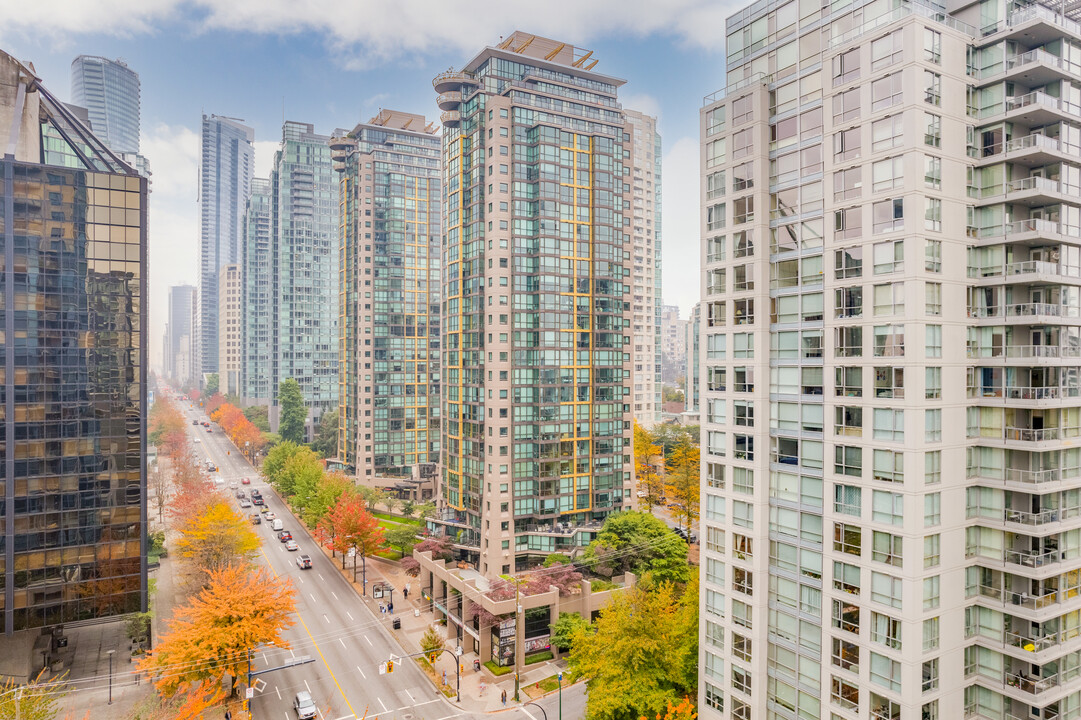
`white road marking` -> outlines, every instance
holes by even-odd
[[[369,645],[374,647],[374,646],[370,638],[371,637],[365,636],[365,640],[367,641]]]
[[[278,688],[279,687],[275,685],[275,691],[278,696],[279,700],[283,699],[282,698],[280,691]]]
[[[404,690],[404,691],[407,695],[408,696],[411,703],[415,703],[415,700],[411,694],[408,690]]]
[[[537,720],[534,715],[533,715],[522,706],[519,706],[518,709],[520,710],[532,720]],[[440,720],[444,720],[446,719],[442,719]]]
[[[339,637],[339,641],[343,648],[346,648],[346,646],[343,639]]]
[[[325,613],[323,615],[325,621],[329,624],[329,619]]]
[[[332,590],[331,592],[332,596],[337,600],[338,599],[336,595]]]
[[[362,678],[366,679],[366,676],[362,669],[361,669],[359,665],[356,667]]]
[[[317,573],[317,574],[320,579],[321,583],[325,583],[325,581],[322,577],[321,574]]]
[[[304,582],[304,581],[302,577],[298,576],[298,580],[302,585]]]
[[[354,619],[348,611],[346,611],[347,616],[349,617],[350,621],[354,621]]]
[[[457,713],[455,714],[449,715],[439,719],[440,720],[448,720],[451,718],[457,717],[463,714],[461,713]],[[536,720],[536,718],[535,718],[527,712],[526,714],[534,720]]]
[[[377,698],[378,701],[383,708],[384,713],[389,711],[389,710],[381,698]]]
[[[310,695],[311,692],[310,687],[308,684],[307,680],[306,679],[303,681]]]

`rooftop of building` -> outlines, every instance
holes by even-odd
[[[501,38],[497,46],[490,46],[484,49],[461,69],[465,72],[470,73],[477,69],[488,57],[496,55],[511,59],[529,58],[533,65],[581,77],[608,83],[617,87],[624,85],[626,81],[622,79],[604,75],[593,70],[600,60],[593,57],[594,51],[576,47],[572,44],[536,35],[515,29],[506,39]]]

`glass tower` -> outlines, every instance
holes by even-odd
[[[383,109],[377,116],[347,132],[339,132],[331,142],[340,176],[341,200],[339,323],[340,360],[339,373],[339,457],[363,483],[376,476],[429,477],[439,456],[439,273],[441,192],[440,137],[434,125],[418,115]]]
[[[80,55],[71,63],[71,95],[73,104],[87,109],[92,130],[113,152],[138,154],[140,149],[140,81],[138,73],[132,71],[122,59],[113,60],[96,56]]]
[[[252,182],[252,191],[248,200],[245,218],[242,257],[242,306],[243,348],[241,368],[241,396],[246,401],[259,401],[266,406],[276,390],[272,385],[271,356],[274,350],[273,343],[275,321],[272,298],[272,200],[270,179],[256,178]]]
[[[497,47],[487,47],[461,69],[443,73],[434,80],[444,127],[442,445],[441,518],[431,529],[454,536],[461,555],[488,577],[529,567],[551,552],[573,553],[592,539],[606,515],[631,505],[630,412],[629,284],[631,239],[624,227],[629,195],[624,177],[632,163],[629,124],[616,99],[621,81],[592,71],[597,62],[571,45],[517,32]]]
[[[0,555],[0,609],[6,634],[62,623],[146,610],[145,499],[146,347],[142,333],[146,325],[146,181],[127,165],[40,84],[33,71],[0,52],[0,79],[13,89],[1,114],[12,124],[1,129],[15,151],[0,160],[0,220],[3,264],[0,270],[0,351],[5,359],[0,371],[0,460],[3,464],[2,509],[5,527]]]

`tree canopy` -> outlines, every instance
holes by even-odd
[[[654,507],[662,505],[664,501],[664,471],[663,451],[662,447],[654,442],[653,436],[635,421],[633,439],[634,464],[638,490],[641,502],[650,513]]]
[[[278,401],[280,409],[280,416],[278,432],[284,441],[290,441],[298,444],[305,442],[305,421],[307,417],[307,410],[305,406],[299,383],[293,378],[288,378],[280,382],[278,394]]]
[[[686,543],[668,528],[664,522],[647,513],[629,511],[611,515],[607,518],[598,535],[584,553],[583,562],[600,574],[618,575],[630,571],[641,577],[646,575],[656,582],[686,582],[689,572]]]
[[[682,526],[689,528],[699,516],[700,500],[700,449],[684,438],[674,448],[669,459],[669,472],[667,478],[666,487],[669,498],[675,505],[673,514]]]
[[[332,410],[322,414],[311,445],[313,451],[323,458],[336,457],[338,452],[339,426],[339,412]]]
[[[235,565],[247,567],[253,561],[259,550],[260,542],[250,523],[243,519],[224,500],[217,500],[203,512],[190,519],[176,541],[179,555],[200,571],[208,574]]]

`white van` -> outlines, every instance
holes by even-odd
[[[271,529],[276,532],[283,530],[283,521],[280,519],[274,519],[271,524]]]

